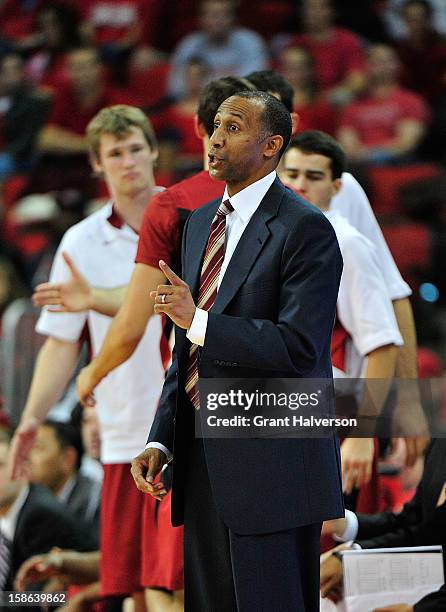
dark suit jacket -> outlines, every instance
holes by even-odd
[[[342,261],[334,230],[324,215],[289,190],[277,178],[269,190],[244,231],[222,280],[214,306],[209,314],[205,345],[200,351],[199,376],[210,378],[304,378],[328,378],[332,376],[330,346]],[[276,532],[343,515],[338,442],[333,437],[324,439],[204,439],[208,471],[215,501],[222,519],[235,533],[246,534]],[[177,328],[174,361],[169,371],[149,439],[163,444],[174,451],[172,517],[175,526],[182,522],[185,466],[193,435],[192,411],[184,390],[190,344],[184,330]],[[212,220],[220,203],[220,198],[196,210],[188,219],[183,236],[182,275],[197,302],[202,262]]]
[[[446,503],[437,508],[437,502],[443,485],[446,481],[446,439],[436,439],[431,442],[426,455],[423,476],[411,501],[406,504],[400,513],[384,512],[372,515],[358,514],[359,530],[356,540],[364,548],[412,546],[433,545],[442,545],[446,553]]]
[[[414,606],[414,612],[444,612],[446,609],[446,585],[443,585],[439,590],[426,596],[421,600]]]
[[[101,483],[83,474],[78,473],[75,484],[68,498],[65,502],[71,513],[90,527],[93,534],[97,537],[99,536],[100,502],[101,490]]]
[[[5,143],[4,150],[14,157],[15,161],[19,164],[25,164],[31,161],[35,151],[35,141],[41,128],[46,120],[50,106],[49,98],[24,86],[15,92],[12,98],[12,103],[10,108],[4,117],[3,125],[1,127],[2,136]]]
[[[30,557],[34,555],[48,552],[54,545],[63,549],[90,550],[97,550],[97,542],[92,539],[89,532],[81,522],[77,520],[57,498],[45,488],[38,485],[30,485],[30,492],[18,516],[11,554],[11,568],[10,577],[7,582],[7,590],[12,590],[13,579],[21,564]]]

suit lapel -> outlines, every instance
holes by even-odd
[[[242,285],[255,262],[270,237],[270,231],[267,225],[268,221],[277,214],[284,192],[284,188],[280,181],[276,179],[264,197],[262,201],[250,220],[237,245],[226,271],[218,291],[216,301],[211,311],[221,314]]]

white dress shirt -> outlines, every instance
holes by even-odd
[[[222,201],[229,200],[234,210],[226,216],[225,252],[218,280],[217,288],[219,288],[227,268],[238,243],[250,220],[276,178],[276,170],[253,183],[230,198],[226,186]],[[197,307],[191,326],[186,335],[191,342],[200,346],[204,346],[208,319],[208,312]],[[165,453],[169,462],[172,458],[172,453],[162,444],[155,442],[149,442],[145,448],[157,448]]]
[[[0,519],[0,530],[3,535],[9,542],[13,542],[15,534],[18,516],[27,499],[30,490],[29,485],[25,485],[22,489],[7,514]]]

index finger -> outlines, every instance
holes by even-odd
[[[161,270],[165,275],[172,285],[180,286],[184,284],[183,280],[162,260],[159,261],[159,266]]]

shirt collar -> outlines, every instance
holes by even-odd
[[[15,501],[5,516],[0,519],[0,530],[5,538],[11,542],[14,540],[15,532],[19,513],[24,505],[28,496],[30,489],[29,485],[27,485],[22,488]]]
[[[276,178],[276,172],[275,170],[242,190],[233,196],[229,197],[226,185],[222,201],[229,199],[235,211],[241,218],[243,222],[247,222],[255,212],[264,197]]]
[[[67,503],[68,499],[70,496],[76,484],[77,480],[75,476],[72,476],[65,484],[62,488],[57,495],[57,498],[63,503]]]

